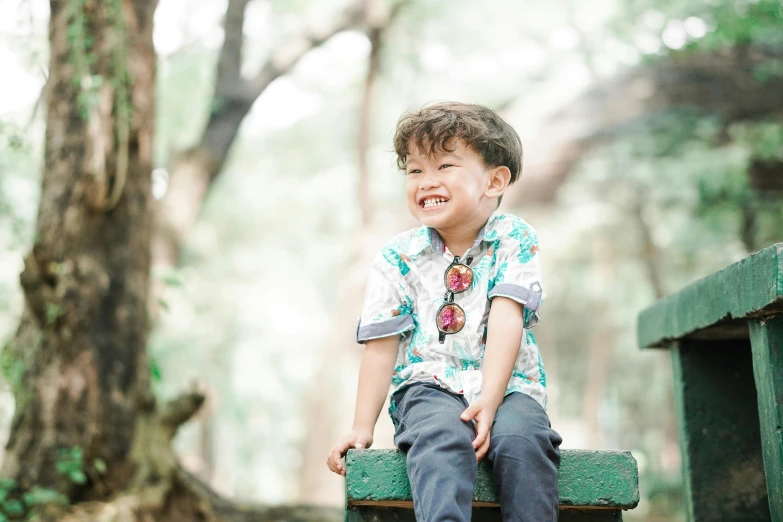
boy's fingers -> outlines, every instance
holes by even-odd
[[[477,411],[476,410],[475,405],[470,405],[469,407],[464,410],[460,417],[462,421],[469,421],[475,417]]]
[[[339,473],[342,466],[341,460],[348,448],[349,444],[345,442],[341,442],[334,445],[328,457],[327,462],[329,469],[336,473]]]
[[[481,461],[488,451],[490,444],[490,438],[491,437],[487,436],[485,441],[484,442],[477,451],[476,455],[477,457],[477,461]]]
[[[331,471],[335,473],[339,473],[339,471],[336,464],[333,459],[331,453],[329,457],[328,457],[326,462],[329,469]]]
[[[334,451],[335,450],[332,450],[329,455],[326,462],[329,469],[333,472],[338,473],[339,471],[337,467],[337,462],[335,458]]]
[[[474,449],[478,449],[484,444],[488,437],[489,430],[485,423],[479,421],[477,428],[477,434],[473,442]]]

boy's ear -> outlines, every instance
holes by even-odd
[[[489,176],[487,188],[484,195],[489,198],[500,197],[508,186],[511,178],[511,174],[509,168],[505,166],[499,166],[488,170],[488,174]]]

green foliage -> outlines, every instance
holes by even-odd
[[[69,503],[67,497],[55,490],[48,488],[36,487],[31,488],[28,492],[23,493],[22,497],[25,505],[31,508],[51,503],[66,505]]]
[[[105,475],[107,471],[107,465],[105,461],[102,459],[98,458],[93,460],[93,469],[100,475]]]
[[[23,515],[25,511],[24,505],[21,501],[14,499],[10,499],[6,501],[3,501],[0,505],[5,513],[12,517],[19,517]]]
[[[99,74],[94,74],[91,70],[98,61],[94,44],[91,25],[97,22],[86,14],[86,0],[68,0],[67,33],[71,62],[75,70],[74,79],[75,86],[79,89],[78,100],[82,117],[86,120],[98,104],[98,92],[106,80]],[[114,33],[110,56],[112,69],[109,80],[115,92],[114,104],[119,126],[129,126],[131,113],[130,90],[131,80],[127,66],[127,47],[128,37],[120,0],[102,0],[107,18]]]
[[[739,46],[751,44],[780,47],[783,43],[783,35],[780,30],[783,23],[783,11],[778,0],[759,0],[755,2],[735,1],[724,1],[711,6],[709,4],[701,6],[697,3],[690,3],[690,8],[696,12],[704,12],[705,17],[714,25],[715,30],[709,33],[697,47],[706,48],[720,48],[728,46]]]
[[[5,380],[11,384],[15,389],[21,384],[25,369],[24,362],[18,356],[14,349],[13,340],[9,339],[4,345],[0,354],[0,369]],[[0,483],[0,488],[4,487],[1,481]]]
[[[0,478],[0,522],[7,520],[6,515],[17,517],[21,516],[24,512],[24,506],[19,500],[9,497],[16,488],[16,480],[5,478]]]
[[[7,148],[13,151],[29,152],[29,142],[25,137],[24,132],[18,125],[0,120],[0,142],[3,148]]]
[[[763,122],[745,123],[736,124],[731,127],[730,132],[732,139],[746,147],[750,150],[750,155],[756,158],[767,160],[783,160],[783,122],[775,121],[761,121]]]
[[[115,44],[112,55],[112,63],[113,69],[112,82],[116,95],[115,107],[119,126],[129,128],[132,111],[130,96],[131,79],[128,67],[128,52],[127,43],[129,38],[122,10],[122,0],[104,0],[106,7],[107,13],[113,27]]]
[[[15,480],[6,478],[0,478],[0,522],[6,521],[10,519],[16,520],[21,518],[28,519],[31,511],[37,507],[51,503],[56,503],[64,505],[68,505],[68,499],[60,493],[52,489],[38,487],[34,487],[27,491],[20,491]]]
[[[162,280],[167,286],[174,287],[182,287],[183,283],[181,279],[177,274],[173,273],[169,273],[162,276]]]
[[[96,58],[93,52],[93,42],[88,25],[89,20],[85,12],[86,0],[69,0],[68,7],[68,20],[67,35],[72,65],[75,70],[73,81],[76,87],[80,89],[78,99],[82,117],[86,120],[98,102],[98,90],[103,82],[101,76],[90,74],[90,67],[95,63]]]
[[[154,382],[162,382],[162,374],[161,369],[157,361],[154,357],[150,356],[149,359],[150,374]]]
[[[60,304],[47,302],[45,305],[45,318],[47,326],[51,326],[55,324],[57,320],[63,313],[63,308]]]
[[[58,448],[58,459],[56,463],[56,470],[67,477],[68,479],[77,484],[85,484],[88,478],[84,472],[83,452],[82,448],[76,446],[71,448]]]

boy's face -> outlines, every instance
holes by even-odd
[[[472,227],[481,226],[496,207],[497,197],[491,197],[491,176],[480,155],[460,139],[448,144],[453,151],[439,151],[432,155],[413,148],[407,157],[406,197],[409,209],[412,215],[425,225],[437,229],[453,229],[462,225]]]

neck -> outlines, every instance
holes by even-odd
[[[453,255],[461,257],[471,248],[475,241],[481,228],[487,223],[488,218],[482,218],[481,220],[470,224],[463,224],[457,227],[437,228],[436,229],[445,245]]]

